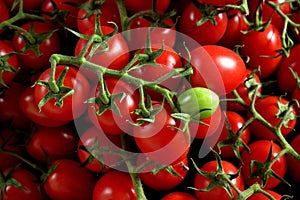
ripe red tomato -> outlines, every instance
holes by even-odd
[[[253,94],[251,94],[251,86],[255,85],[256,84],[260,84],[261,82],[259,78],[255,72],[252,77],[250,77],[252,74],[254,72],[249,69],[246,69],[246,75],[243,82],[236,88],[236,90],[239,96],[243,99],[246,104],[250,106],[251,102],[252,102]],[[246,110],[246,108],[238,103],[233,101],[228,101],[226,102],[227,106],[226,108],[233,111],[237,111],[237,112]],[[233,93],[228,93],[226,96],[227,99],[234,99],[236,98]],[[262,89],[260,87],[258,90],[258,94],[260,94]],[[256,100],[258,97],[259,96],[256,96]],[[250,84],[250,89],[249,87]]]
[[[229,194],[227,193],[225,189],[219,186],[205,192],[196,191],[195,193],[198,199],[204,199],[217,200],[221,199],[225,200],[229,200],[230,198]],[[194,187],[198,189],[206,189],[212,181],[203,176],[198,173],[197,172],[194,182]],[[236,174],[238,171],[237,167],[235,166],[231,163],[223,160],[221,163],[224,171],[227,174]],[[200,169],[205,172],[215,172],[217,167],[217,163],[216,160],[205,163]],[[244,185],[243,178],[240,174],[239,176],[231,180],[231,181],[239,190],[243,190],[244,189]],[[231,188],[230,188],[232,193],[236,198],[236,192]]]
[[[241,115],[236,112],[230,111],[226,111],[225,114],[226,116],[232,132],[235,134],[238,132],[241,127],[245,124],[245,120]],[[235,155],[231,146],[225,146],[220,149],[221,151],[220,156],[223,158],[227,158],[234,157]],[[216,144],[214,147],[214,148],[217,152],[217,143],[228,138],[229,132],[228,134],[229,131],[226,126],[226,123],[224,122],[223,128]],[[250,139],[250,129],[248,126],[242,133],[240,139],[247,145]],[[244,149],[241,147],[239,148],[240,152]],[[234,143],[236,138],[233,138],[232,141]]]
[[[5,180],[5,188],[1,188],[0,197],[1,200],[19,199],[28,200],[43,200],[47,199],[43,192],[39,189],[40,184],[37,181],[38,177],[35,174],[28,170],[20,167],[16,169],[9,168],[4,171],[4,176],[7,176]],[[21,185],[21,188],[18,186]],[[11,174],[9,173],[12,172]],[[3,194],[1,193],[4,192]]]
[[[278,51],[282,49],[282,45],[281,38],[280,34],[274,25],[269,24],[264,31],[252,31],[246,34],[243,34],[240,41],[240,45],[242,45],[240,51],[241,55],[249,57],[249,61],[246,66],[252,69],[256,69],[260,68],[260,72],[258,74],[263,80],[271,76],[277,69],[282,59],[282,55]]]
[[[284,92],[291,93],[295,90],[297,86],[297,82],[293,75],[291,71],[291,69],[296,73],[297,73],[299,77],[300,73],[300,60],[299,56],[300,50],[300,44],[297,44],[291,49],[289,57],[284,57],[281,62],[278,69],[277,75],[278,85],[280,89]]]
[[[19,67],[17,57],[15,54],[8,55],[13,52],[14,52],[13,48],[12,48],[2,41],[0,41],[0,59],[1,65],[0,63],[1,71],[0,84],[0,88],[4,86],[3,84],[5,84],[7,87],[14,78]],[[0,7],[1,13],[2,11]],[[1,7],[1,2],[0,5]]]
[[[120,98],[115,101],[115,104],[119,110],[119,114],[115,111],[109,108],[103,113],[97,117],[96,113],[100,109],[100,105],[96,103],[91,103],[88,108],[89,117],[93,124],[99,129],[106,134],[110,134],[119,135],[123,133],[128,133],[128,134],[132,133],[133,125],[129,121],[134,122],[137,116],[132,112],[138,108],[139,100],[139,95],[130,84],[120,79],[114,78],[107,78],[105,81],[110,94],[117,94],[124,93],[125,97],[122,99]],[[91,97],[99,97],[99,94],[101,91],[99,83],[92,92]],[[107,106],[111,106],[111,104]]]
[[[38,9],[41,4],[42,4],[43,0],[23,0],[23,11],[26,12],[32,12],[34,10]],[[13,0],[4,0],[4,1],[8,7],[9,9],[10,11],[15,1]],[[19,6],[18,6],[12,11],[17,11],[15,10],[19,9]]]
[[[300,163],[289,155],[287,157],[288,169],[288,173],[289,173],[291,178],[296,181],[299,182],[300,182],[300,176],[299,172],[300,168]],[[291,145],[297,153],[300,153],[300,144],[299,146],[300,139],[300,135],[298,135],[291,141]]]
[[[55,29],[52,25],[46,22],[27,22],[20,27],[28,32],[33,36],[34,42],[32,43],[24,39],[24,34],[20,32],[14,35],[13,40],[13,45],[16,52],[23,52],[17,55],[20,62],[20,67],[25,70],[29,70],[38,71],[45,69],[50,66],[49,59],[51,55],[55,53],[59,53],[61,49],[60,40],[58,33],[56,32],[49,34],[51,32]],[[35,46],[39,48],[35,48]]]
[[[47,177],[43,185],[44,190],[51,199],[61,200],[72,199],[92,199],[93,191],[96,181],[95,176],[91,173],[84,167],[80,167],[80,163],[76,161],[69,159],[60,159],[52,163],[51,167],[55,168],[51,172]]]
[[[255,103],[255,108],[258,113],[267,121],[271,124],[271,125],[276,126],[280,123],[281,120],[280,113],[285,112],[279,109],[282,108],[278,105],[279,97],[277,96],[268,96],[258,99]],[[250,124],[251,136],[260,139],[276,140],[277,139],[272,131],[271,131],[265,126],[256,120],[255,120]],[[296,123],[296,119],[294,119],[290,118],[286,124],[281,127],[281,131],[282,135],[286,137],[292,130],[295,127]],[[283,105],[287,105],[288,101],[282,97],[280,97],[280,103]],[[294,108],[291,115],[296,116],[296,112]],[[248,117],[252,116],[250,115],[252,114],[248,113]]]
[[[215,6],[224,6],[229,4],[234,5],[236,5],[240,3],[240,0],[198,0],[198,2],[203,3],[209,4]]]
[[[214,91],[219,95],[223,95],[231,92],[239,86],[244,79],[246,75],[246,69],[245,64],[241,57],[233,51],[227,48],[221,46],[215,45],[206,45],[195,49],[191,51],[191,62],[194,72],[191,76],[191,83],[193,87],[197,86],[206,87]],[[214,74],[213,76],[210,74]]]
[[[259,5],[261,10],[262,20],[263,22],[267,22],[271,17],[271,24],[272,24],[277,28],[279,32],[282,32],[284,25],[284,18],[268,4],[267,2],[272,2],[276,4],[281,4],[279,8],[280,8],[281,12],[282,12],[287,15],[291,14],[291,9],[290,2],[286,0],[268,0],[264,2],[262,2],[258,0],[248,0],[249,13],[249,17],[253,22],[255,19],[255,11]]]
[[[110,199],[127,200],[137,200],[137,196],[130,176],[129,174],[124,172],[118,171],[111,171],[106,173],[97,181],[97,182],[94,188],[93,195],[93,200],[106,200]]]
[[[183,182],[183,181],[187,175],[188,171],[188,160],[189,159],[185,158],[183,160],[177,163],[167,166],[167,168],[171,168],[175,171],[176,175],[172,174],[171,173],[171,172],[164,168],[160,169],[158,172],[154,173],[153,174],[153,170],[155,170],[155,164],[148,165],[141,170],[141,172],[139,172],[139,176],[142,182],[145,185],[155,190],[159,191],[163,191],[170,190],[174,188]],[[139,166],[146,162],[148,162],[152,160],[147,157],[143,156],[139,156],[137,160],[137,166]]]
[[[188,193],[184,192],[178,192],[174,191],[176,192],[171,192],[164,196],[161,200],[196,200],[196,198],[192,195]]]
[[[147,10],[151,10],[152,8],[153,0],[125,0],[125,6],[128,11],[133,14],[136,13]],[[163,14],[167,9],[168,8],[171,1],[172,0],[159,0],[161,1],[156,1],[156,3],[155,7],[157,12],[161,14]]]
[[[289,26],[289,28],[291,31],[293,38],[294,39],[299,43],[300,41],[300,33],[299,35],[300,28],[296,28],[295,30],[295,27]],[[298,24],[300,23],[300,13],[299,11],[297,12],[293,12],[291,16],[290,15],[290,19],[294,22]]]
[[[22,93],[22,94],[19,101],[19,106],[25,116],[36,124],[49,127],[58,127],[64,125],[69,122],[67,122],[58,120],[57,118],[52,118],[47,116],[43,111],[39,109],[37,104],[34,98],[34,90],[36,90],[32,87],[27,87]]]
[[[64,86],[70,88],[74,90],[73,94],[63,99],[63,104],[61,108],[56,104],[56,100],[53,98],[48,101],[42,106],[41,110],[49,117],[53,119],[57,119],[64,122],[69,122],[77,118],[84,113],[87,107],[87,103],[83,103],[88,99],[90,91],[90,87],[89,83],[85,77],[79,72],[77,68],[69,67],[65,76],[63,83]],[[36,102],[40,102],[45,96],[48,92],[47,88],[41,85],[37,84],[35,87],[34,96]],[[50,67],[40,75],[39,80],[45,81],[49,81],[51,71]],[[59,77],[62,72],[67,66],[63,65],[57,65],[56,67],[55,80],[57,81]]]
[[[269,198],[263,194],[261,193],[258,193],[254,194],[247,198],[247,200],[269,200]],[[281,200],[282,197],[283,196],[273,191],[269,190],[265,190],[265,192],[269,193],[275,200]]]
[[[196,25],[197,22],[202,19],[203,16],[193,2],[191,2],[185,9],[182,14],[182,15],[179,20],[179,31],[184,34],[192,38],[196,41],[201,45],[208,45],[215,44],[221,39],[224,34],[226,30],[228,20],[225,12],[222,12],[216,15],[214,19],[216,23],[214,24],[210,21],[209,20],[205,22],[199,26]]]
[[[10,15],[9,11],[7,7],[7,6],[3,0],[0,0],[0,8],[1,12],[0,19],[0,23],[7,20],[8,18],[9,20]],[[0,32],[0,34],[5,30],[3,29],[1,29]]]
[[[94,146],[96,152],[98,148],[108,148],[111,150],[118,150],[118,148],[121,148],[121,139],[119,135],[107,135],[95,127],[91,127],[84,132],[80,137],[80,140],[78,144],[78,148],[77,153],[81,163],[85,163],[93,155],[93,160],[89,162],[84,166],[92,172],[100,173],[101,172],[107,172],[111,166],[116,166],[116,164],[121,164],[121,157],[115,154],[111,153],[101,152],[94,155],[93,152]],[[97,159],[96,156],[100,156],[101,159]],[[95,144],[96,140],[98,141],[98,144]],[[86,149],[81,148],[85,147]]]
[[[77,145],[77,139],[78,141],[77,133],[69,127],[66,126],[62,127],[57,127],[53,128],[49,127],[37,126],[35,131],[32,135],[27,145],[26,144],[26,149],[30,156],[41,162],[54,161],[58,159],[64,158],[68,158],[72,157],[75,153]]]
[[[94,8],[102,11],[99,17],[101,26],[108,26],[114,29],[114,25],[107,22],[112,22],[116,23],[118,27],[118,31],[122,31],[121,21],[120,16],[116,2],[113,0],[105,0],[105,2],[98,8]],[[94,10],[89,10],[88,11],[89,7],[84,7],[86,8],[79,8],[77,18],[77,25],[79,32],[84,34],[88,31],[86,30],[94,29],[95,27],[96,18],[96,14],[93,14],[89,15],[89,11],[90,12]],[[88,0],[84,1],[88,4],[90,4]]]
[[[243,151],[241,155],[242,161],[243,161],[241,171],[245,181],[247,184],[249,186],[255,183],[261,183],[261,180],[256,176],[262,175],[262,173],[266,173],[262,170],[259,170],[259,174],[255,175],[255,178],[250,178],[250,164],[251,160],[254,160],[258,162],[265,162],[267,159],[272,145],[271,160],[275,157],[280,153],[282,149],[280,146],[273,142],[268,140],[257,140],[248,145],[251,153],[250,155],[247,151]],[[272,164],[271,169],[279,176],[283,178],[285,174],[287,169],[287,163],[286,156],[284,155],[278,158],[277,158],[273,165]],[[280,182],[281,181],[273,177],[269,177],[266,184],[265,189],[270,189],[276,187]],[[255,172],[254,166],[252,169]]]
[[[187,134],[177,129],[180,127],[180,122],[171,116],[172,112],[170,108],[166,105],[154,116],[155,120],[153,123],[144,122],[141,126],[135,126],[133,130],[134,138],[137,145],[142,152],[152,160],[161,164],[166,165],[177,163],[185,158],[190,146],[189,141]],[[157,109],[162,106],[160,102],[153,105],[153,109]]]

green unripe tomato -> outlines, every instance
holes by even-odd
[[[186,113],[190,115],[194,120],[201,120],[210,117],[216,110],[219,105],[219,97],[216,93],[211,90],[207,88],[201,87],[195,87],[189,89],[185,91],[179,95],[177,103],[182,113]]]

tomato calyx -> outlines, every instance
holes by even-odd
[[[63,85],[64,79],[66,75],[69,68],[70,67],[65,67],[59,77],[57,81],[53,80],[51,80],[51,76],[48,82],[39,80],[35,83],[35,85],[37,84],[42,86],[48,89],[48,93],[44,96],[38,104],[38,108],[41,109],[49,100],[54,98],[56,101],[55,100],[55,105],[61,108],[63,105],[64,100],[65,98],[74,94],[74,89],[67,87]],[[55,88],[53,88],[53,81],[55,85]]]
[[[6,72],[17,73],[17,70],[11,66],[8,62],[9,58],[10,60],[11,55],[16,54],[15,52],[11,52],[5,55],[0,56],[0,85],[4,85],[2,86],[7,87],[9,86],[4,82],[3,77],[3,73]]]
[[[282,97],[279,96],[278,99],[277,104],[278,102],[278,109],[279,107],[278,113],[275,114],[276,117],[282,119],[282,120],[281,124],[286,128],[293,128],[289,127],[289,121],[292,120],[296,120],[297,118],[297,116],[292,112],[294,105],[299,103],[296,101],[290,101],[286,104],[283,104],[281,100]]]
[[[282,156],[286,153],[287,153],[287,150],[283,150],[279,153],[272,159],[272,151],[273,145],[270,145],[270,148],[268,156],[266,160],[267,161],[262,162],[256,161],[258,160],[251,160],[250,165],[250,172],[249,179],[253,179],[258,178],[261,180],[261,186],[264,187],[266,186],[267,182],[270,177],[273,177],[290,186],[290,184],[283,178],[274,172],[271,168],[278,158]]]

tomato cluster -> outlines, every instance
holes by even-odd
[[[300,166],[300,137],[298,124],[300,92],[299,76],[300,70],[299,2],[286,0],[213,0],[45,0],[0,0],[0,200],[30,199],[119,200],[133,200],[160,199],[165,200],[228,199],[280,199],[286,195],[299,199],[300,195],[297,186],[300,182],[299,172]]]

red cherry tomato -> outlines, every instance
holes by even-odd
[[[247,198],[247,200],[269,200],[269,198],[265,195],[261,193],[258,193],[254,194]],[[265,192],[266,192],[272,196],[275,200],[281,200],[282,197],[283,196],[273,191],[269,190],[265,190]]]
[[[43,0],[23,0],[23,11],[26,12],[30,12],[39,8],[40,5],[42,4]],[[7,5],[9,9],[10,11],[15,1],[13,0],[4,0],[4,1]],[[19,10],[19,6],[18,6],[12,11],[16,11],[18,8]]]
[[[10,15],[9,11],[7,7],[7,6],[3,0],[0,0],[0,8],[1,12],[0,19],[0,23],[2,23],[2,22],[7,20],[8,18],[9,20]],[[0,35],[4,30],[6,29],[1,29],[0,31]]]
[[[192,195],[188,193],[184,192],[170,192],[170,193],[164,196],[161,200],[196,200],[196,198]]]
[[[300,182],[300,176],[299,172],[300,168],[300,163],[289,155],[287,156],[288,168],[288,172],[293,180]],[[291,145],[297,153],[300,153],[300,144],[299,146],[300,139],[300,135],[298,135],[291,141]]]
[[[240,3],[240,0],[198,0],[198,2],[203,3],[209,4],[215,6],[224,6],[229,4],[234,5],[236,5]]]
[[[258,178],[249,178],[250,174],[250,164],[251,160],[254,160],[258,162],[265,162],[267,159],[270,152],[272,145],[271,159],[274,159],[281,151],[282,150],[280,146],[273,142],[268,140],[257,140],[248,145],[251,153],[250,155],[247,151],[242,151],[241,157],[243,162],[241,171],[245,181],[249,186],[255,183],[261,183],[261,180]],[[279,176],[283,178],[285,174],[287,169],[287,160],[285,155],[284,155],[280,157],[276,159],[276,160],[271,167],[271,169]],[[276,187],[280,182],[281,181],[273,177],[269,177],[266,184],[265,189],[270,189]],[[255,171],[254,166],[251,170]],[[263,172],[259,172],[260,174],[265,172],[261,171]]]

